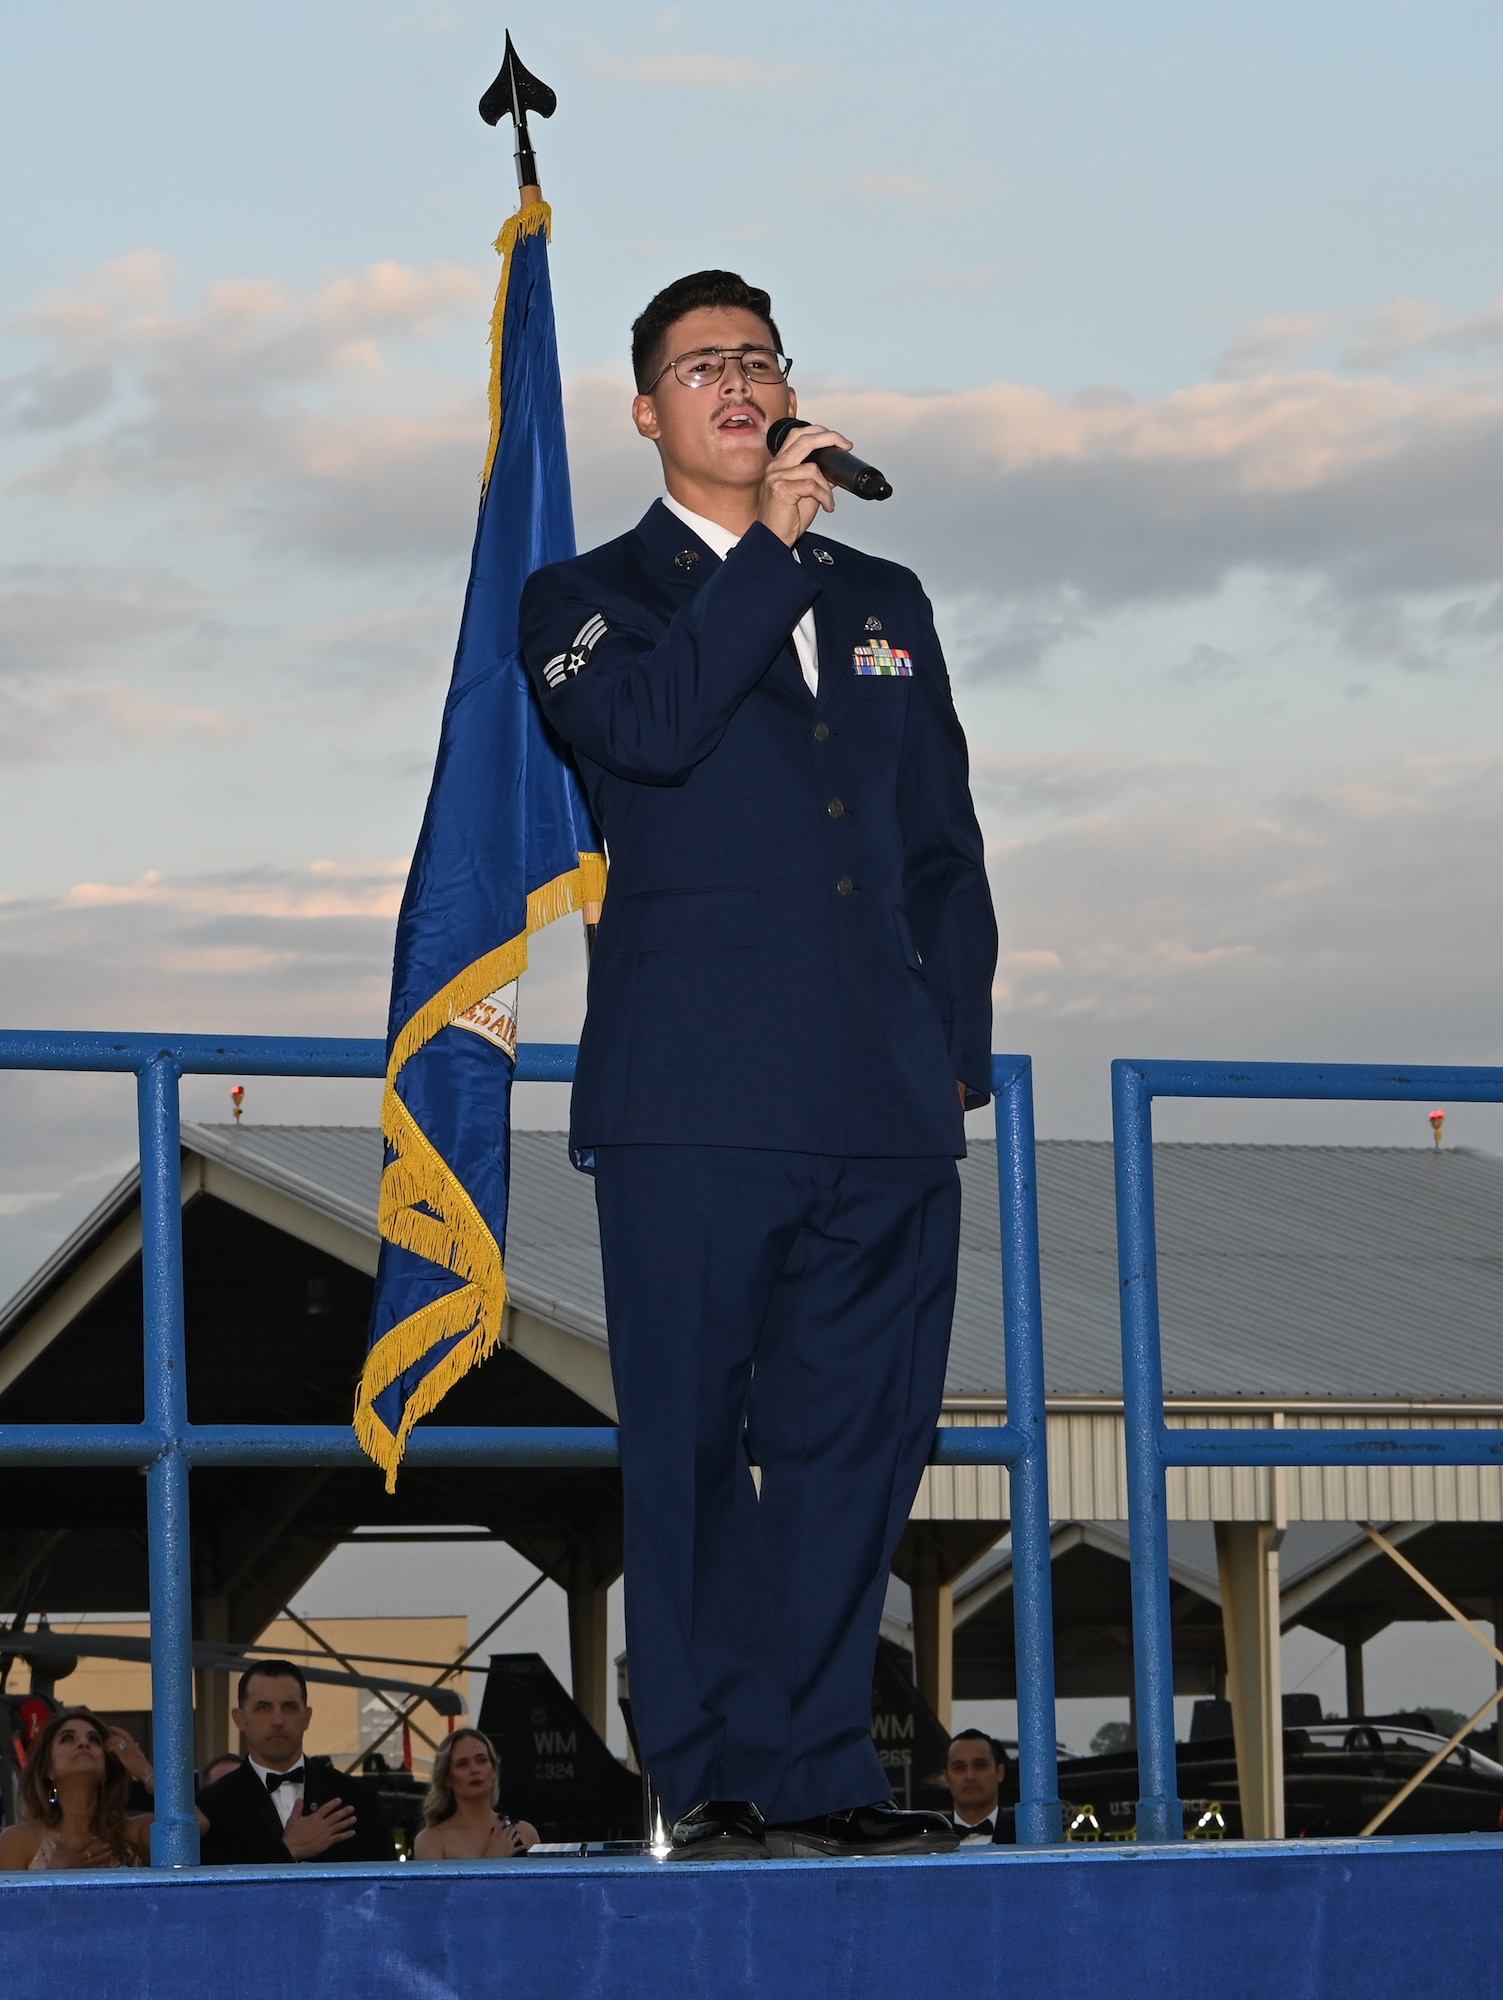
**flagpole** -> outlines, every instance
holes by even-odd
[[[519,212],[543,200],[527,119],[530,111],[548,119],[556,109],[556,94],[520,62],[508,30],[502,67],[478,103],[481,118],[493,127],[509,115],[514,123],[514,155],[519,189]],[[603,906],[598,902],[586,902],[582,912],[587,964],[592,953]]]

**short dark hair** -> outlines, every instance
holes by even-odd
[[[725,307],[745,309],[765,322],[774,347],[781,351],[781,336],[771,314],[770,295],[764,290],[750,285],[737,273],[721,270],[706,270],[680,278],[656,293],[632,326],[632,364],[638,391],[645,391],[661,368],[661,348],[672,325],[686,314],[705,307]]]
[[[951,1737],[948,1748],[952,1749],[956,1743],[967,1741],[977,1741],[985,1743],[991,1752],[994,1762],[1001,1763],[1002,1757],[996,1742],[988,1733],[976,1728],[972,1727],[961,1730]]]
[[[303,1670],[293,1662],[281,1659],[270,1659],[254,1662],[239,1676],[236,1706],[244,1708],[248,1686],[254,1677],[289,1678],[298,1683],[304,1705],[307,1705],[307,1681]]]

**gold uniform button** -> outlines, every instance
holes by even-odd
[[[813,735],[816,742],[822,743],[828,740],[830,732],[827,724],[821,721],[814,726]]]
[[[844,897],[850,896],[854,890],[854,884],[850,876],[841,876],[836,885],[838,894]]]
[[[842,801],[838,798],[833,798],[828,802],[827,811],[831,819],[840,819],[845,815],[846,809]]]

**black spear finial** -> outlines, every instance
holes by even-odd
[[[515,126],[515,152],[519,190],[538,187],[537,169],[527,125],[527,114],[534,111],[542,118],[551,117],[558,103],[555,92],[528,71],[517,56],[508,31],[503,66],[479,102],[479,114],[488,125],[495,126],[507,115],[512,116]]]

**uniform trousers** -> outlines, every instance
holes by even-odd
[[[887,1576],[928,1456],[941,1405],[956,1286],[961,1197],[953,1158],[854,1158],[712,1146],[632,1145],[596,1147],[597,1196],[612,1365],[621,1427],[627,1635],[633,1715],[642,1756],[671,1819],[704,1799],[753,1800],[773,1824],[871,1803],[891,1794],[870,1734],[872,1677]]]

